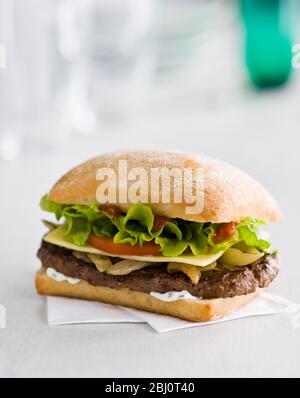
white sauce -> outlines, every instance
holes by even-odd
[[[196,300],[200,300],[201,298],[196,297],[192,295],[187,291],[180,291],[182,292],[175,291],[171,291],[163,294],[156,292],[150,292],[150,295],[162,301],[169,302],[171,302],[179,300],[191,300],[195,301]]]
[[[58,282],[62,282],[65,281],[73,285],[74,285],[80,282],[80,279],[79,279],[68,277],[61,273],[50,267],[48,269],[47,267],[46,273],[48,277]]]

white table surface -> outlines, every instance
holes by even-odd
[[[281,252],[282,271],[279,277],[270,290],[300,304],[299,223],[300,190],[299,185],[300,157],[299,84],[287,88],[280,92],[269,92],[258,96],[254,93],[227,105],[223,103],[217,110],[197,104],[186,106],[184,101],[179,102],[177,110],[153,108],[153,112],[139,117],[126,124],[121,123],[112,129],[104,126],[97,137],[74,137],[52,152],[44,149],[27,151],[16,162],[0,162],[1,249],[0,303],[5,305],[7,312],[7,329],[0,329],[0,376],[39,377],[65,376],[70,377],[168,377],[211,377],[300,376],[300,329],[294,329],[288,319],[276,316],[245,319],[207,327],[190,329],[159,335],[146,325],[136,324],[79,325],[56,327],[47,327],[45,299],[36,295],[33,283],[35,270],[39,267],[39,262],[35,256],[44,230],[40,222],[42,214],[38,206],[39,199],[51,186],[60,175],[72,166],[93,155],[110,150],[132,147],[149,147],[172,148],[203,153],[229,161],[249,172],[267,186],[281,204],[285,217],[284,224],[272,227],[273,241]]]

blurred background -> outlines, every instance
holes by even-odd
[[[2,49],[2,66],[0,76],[1,101],[0,106],[0,157],[5,160],[14,160],[19,156],[47,152],[66,152],[66,146],[80,141],[82,151],[82,143],[102,141],[106,135],[119,146],[136,144],[128,135],[127,129],[132,132],[139,124],[138,144],[149,145],[147,131],[151,131],[151,143],[163,145],[165,140],[171,144],[159,126],[152,130],[149,125],[176,119],[183,120],[188,114],[198,116],[198,128],[203,127],[204,119],[213,114],[213,121],[205,125],[206,129],[212,128],[222,113],[229,114],[242,104],[258,103],[264,95],[264,89],[286,85],[291,78],[292,50],[296,37],[298,1],[283,0],[44,0],[42,5],[39,0],[0,0],[0,41]],[[198,140],[205,131],[198,131]],[[121,142],[117,139],[120,135],[125,138]]]
[[[297,234],[289,232],[295,229],[300,192],[298,185],[299,156],[300,52],[300,3],[296,0],[27,0],[0,0],[0,168],[2,220],[2,249],[11,262],[22,265],[20,272],[28,272],[36,261],[34,255],[44,228],[40,224],[39,199],[65,171],[89,157],[109,151],[131,148],[169,148],[201,153],[228,161],[244,169],[264,184],[280,202],[285,215],[285,225],[274,227],[275,246],[282,248],[282,255],[287,265],[299,270],[289,257],[297,245]],[[296,280],[283,284],[287,274],[283,271],[282,291],[296,296],[298,292]],[[22,243],[22,250],[12,253],[9,246],[17,233]]]

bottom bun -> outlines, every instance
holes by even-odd
[[[67,282],[58,282],[50,278],[46,274],[46,269],[43,267],[37,272],[35,281],[37,292],[42,295],[50,295],[105,302],[111,304],[124,306],[146,311],[167,315],[195,322],[205,322],[221,318],[227,314],[247,303],[258,294],[258,290],[250,294],[228,298],[221,298],[195,301],[191,300],[179,300],[171,302],[166,302],[158,299],[147,293],[132,291],[126,288],[114,289],[108,287],[94,286],[83,280],[74,285]]]

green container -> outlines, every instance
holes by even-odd
[[[260,88],[273,87],[284,84],[289,78],[292,70],[292,14],[291,9],[292,3],[288,0],[241,0],[241,13],[245,28],[245,60],[250,79],[255,86]]]

